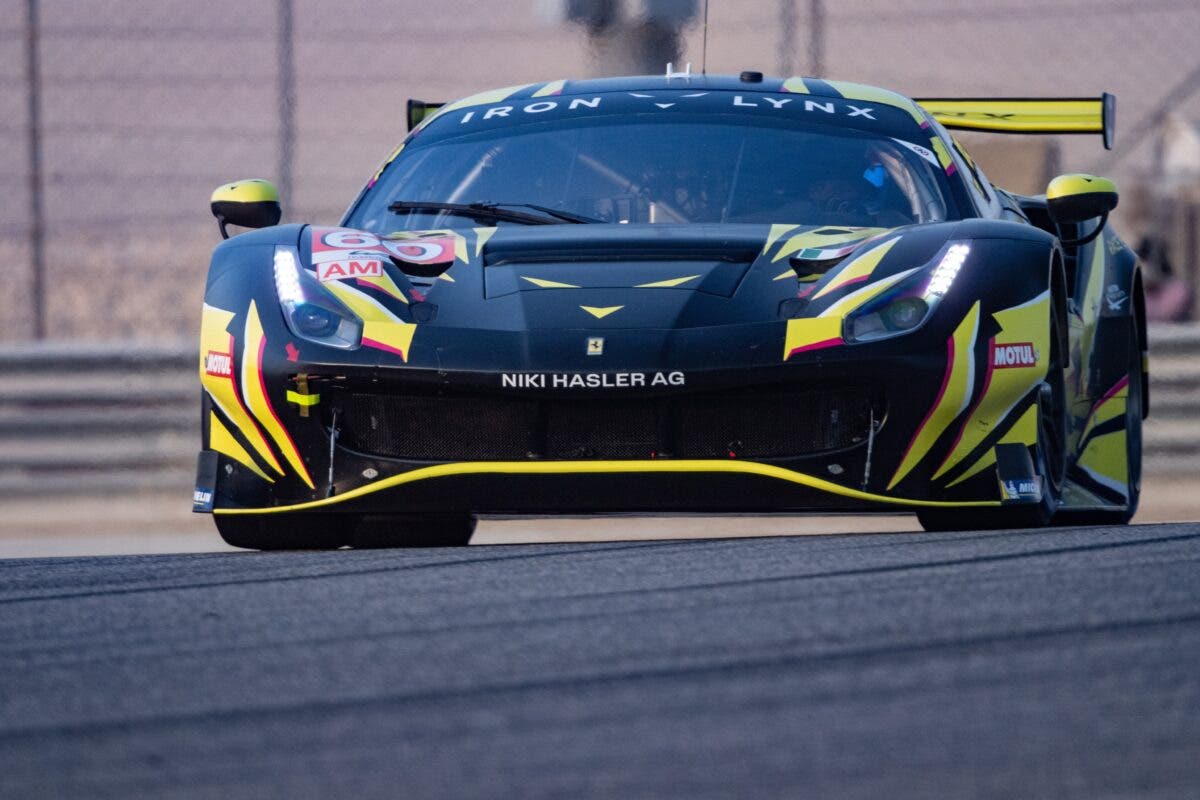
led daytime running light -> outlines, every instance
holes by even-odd
[[[287,249],[276,249],[274,253],[274,278],[279,300],[286,304],[300,304],[305,298],[304,291],[301,285],[299,272],[300,268],[294,252]]]
[[[970,252],[970,248],[968,244],[959,243],[949,247],[941,260],[933,271],[925,292],[926,297],[935,296],[939,298],[946,294],[963,265]]]

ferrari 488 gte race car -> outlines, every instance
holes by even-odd
[[[1118,198],[1111,181],[1081,174],[1057,177],[1042,197],[1017,196],[993,186],[946,128],[1028,133],[1098,133],[1111,142],[1113,99],[917,100],[861,84],[745,73],[730,77],[680,75],[556,82],[505,88],[443,105],[409,101],[409,133],[354,201],[338,227],[280,224],[278,194],[266,181],[241,181],[218,188],[211,204],[221,226],[253,227],[216,247],[207,280],[200,345],[204,429],[193,508],[212,513],[226,542],[251,549],[466,543],[478,514],[539,514],[913,511],[927,529],[1042,526],[1063,520],[1128,521],[1138,506],[1142,420],[1148,407],[1142,284],[1135,256],[1105,223]]]

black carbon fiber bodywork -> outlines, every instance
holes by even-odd
[[[305,270],[314,264],[313,242],[330,230],[291,224],[245,233],[216,247],[205,291],[206,314],[219,315],[230,338],[231,375],[206,378],[201,351],[202,381],[232,380],[224,406],[210,390],[205,411],[226,428],[212,500],[216,511],[304,508],[363,512],[462,511],[475,513],[886,510],[931,503],[1000,505],[1002,494],[989,454],[1002,441],[1015,441],[1042,389],[1035,380],[1003,402],[994,401],[999,376],[1045,363],[1030,343],[1047,337],[1054,314],[1068,395],[1067,460],[1073,470],[1086,447],[1090,414],[1128,371],[1129,359],[1109,357],[1145,345],[1131,339],[1141,299],[1136,260],[1108,231],[1089,246],[1063,249],[1056,236],[1013,213],[994,212],[971,200],[961,169],[950,177],[966,210],[960,220],[866,231],[846,262],[883,250],[868,278],[850,280],[835,266],[814,280],[781,249],[793,237],[847,236],[853,229],[755,224],[501,225],[487,229],[464,219],[462,228],[427,235],[453,238],[457,257],[440,275],[407,268],[402,259],[379,258],[389,288],[347,280],[349,287],[378,306],[391,329],[411,331],[407,345],[336,349],[297,337],[285,322],[272,269],[277,247],[291,250]],[[926,284],[955,244],[970,252],[922,325],[879,341],[850,342],[846,318],[874,298],[872,286]],[[1086,507],[1118,507],[1121,495],[1095,484],[1063,501]],[[1047,311],[1021,331],[1002,321],[1039,302]],[[246,404],[247,414],[230,413],[231,397]],[[216,447],[206,426],[205,451]]]

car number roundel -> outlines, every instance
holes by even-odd
[[[395,258],[412,263],[421,264],[440,263],[454,260],[454,240],[447,238],[429,240],[384,241],[383,245]]]

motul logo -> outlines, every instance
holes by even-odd
[[[383,276],[382,262],[378,260],[348,260],[344,261],[333,261],[315,264],[320,282],[370,277],[379,277]]]
[[[232,361],[231,354],[209,351],[206,356],[205,365],[205,370],[206,374],[218,377],[230,377],[232,374]]]
[[[993,345],[992,367],[997,368],[1026,367],[1036,366],[1037,361],[1037,354],[1032,343],[998,344]]]

